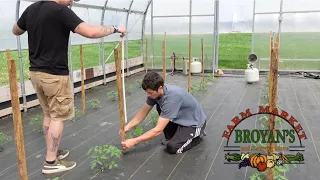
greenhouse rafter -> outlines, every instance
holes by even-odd
[[[73,2],[72,6],[75,7],[88,8],[92,9],[105,10],[121,12],[128,12],[130,11],[131,13],[142,14],[145,12],[143,11],[131,10],[124,8],[117,8],[109,7],[107,6],[108,0],[106,0],[104,6],[95,5],[85,4],[81,3]],[[36,2],[40,0],[22,0],[24,1],[31,2]],[[21,0],[17,0],[19,1]]]

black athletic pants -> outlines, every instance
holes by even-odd
[[[169,122],[165,128],[164,130],[164,134],[165,138],[169,141],[166,148],[168,153],[174,154],[178,153],[182,153],[188,150],[189,150],[199,144],[202,140],[200,136],[203,132],[206,126],[206,121],[202,128],[199,128],[182,126],[172,122]],[[157,103],[157,110],[160,116],[161,110]]]

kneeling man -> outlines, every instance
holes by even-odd
[[[188,92],[184,89],[174,85],[164,84],[163,78],[157,72],[149,71],[144,77],[142,83],[142,87],[147,93],[147,98],[146,102],[139,112],[135,116],[125,127],[125,132],[127,132],[140,123],[145,119],[150,111],[155,105],[159,114],[159,118],[156,126],[140,136],[132,139],[128,139],[122,142],[123,149],[127,149],[131,148],[137,144],[154,138],[163,132],[165,137],[163,144],[166,144],[167,152],[174,154],[177,153],[182,153],[199,144],[205,134],[204,131],[206,124],[206,115],[195,98]]]

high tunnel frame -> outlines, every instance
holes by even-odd
[[[151,32],[152,54],[152,69],[154,66],[154,48],[153,25],[153,18],[160,18],[177,17],[177,15],[165,16],[153,16],[153,0],[149,0],[144,11],[132,10],[132,6],[135,1],[133,0],[130,1],[128,8],[116,8],[108,7],[108,0],[106,0],[104,6],[91,5],[74,2],[72,4],[69,8],[76,7],[95,9],[102,10],[101,19],[101,25],[104,25],[105,12],[106,10],[110,11],[123,12],[127,12],[126,19],[126,27],[128,27],[129,14],[139,14],[143,17],[142,21],[141,46],[141,57],[149,56],[144,54],[143,47],[144,43],[146,16],[148,10],[151,4]],[[213,51],[214,55],[212,63],[212,73],[216,72],[218,65],[218,58],[219,30],[219,0],[214,0],[215,4],[214,10],[214,14],[192,15],[192,0],[189,0],[190,4],[190,15],[181,15],[178,17],[189,17],[189,38],[191,38],[191,33],[192,25],[191,20],[193,16],[214,16],[214,26],[213,30],[214,42],[213,41],[214,46]],[[23,67],[21,43],[20,36],[17,36],[17,43],[20,72],[20,77],[21,93],[23,100],[23,105],[22,105],[24,112],[27,112],[27,103]],[[106,83],[105,66],[106,61],[104,55],[105,55],[104,48],[104,38],[100,38],[100,49],[99,60],[102,64],[104,84]],[[20,5],[21,1],[32,2],[36,2],[40,0],[17,0],[16,5],[16,22],[19,18],[20,10]],[[69,69],[73,70],[72,61],[72,53],[71,36],[69,39]],[[128,63],[128,49],[126,48],[125,56]],[[128,48],[128,41],[128,36],[126,36],[126,45]],[[73,73],[70,73],[71,79],[73,83]],[[129,68],[127,65],[127,72],[129,72]]]

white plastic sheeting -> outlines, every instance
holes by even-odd
[[[16,0],[1,0],[0,3],[0,51],[4,51],[5,49],[18,50],[16,37],[12,33],[12,27],[16,21]],[[86,22],[90,24],[97,25],[101,24],[102,9],[90,8],[88,5],[103,7],[107,1],[107,8],[116,8],[125,11],[129,9],[130,4],[132,0],[82,0],[78,2],[82,7],[72,7],[72,10],[82,19]],[[142,39],[142,26],[143,14],[129,13],[129,19],[135,22],[129,22],[131,33],[128,37],[128,40],[137,39]],[[127,12],[123,12],[110,10],[105,10],[104,25],[126,25],[126,20]],[[102,39],[93,39],[85,38],[77,34],[71,33],[71,45],[94,43],[99,43]],[[133,0],[133,4],[131,10],[144,12],[146,10],[149,0]],[[28,49],[27,33],[19,37],[21,38],[21,49]],[[27,7],[33,3],[28,1],[20,1],[20,8],[19,12],[20,16]],[[104,39],[105,42],[121,40],[118,35],[112,35],[105,38]],[[139,22],[136,23],[137,16],[139,16]],[[135,27],[132,26],[135,24]]]
[[[253,0],[220,0],[219,6],[219,33],[227,33],[232,31],[243,32],[252,32],[252,26],[255,22],[255,32],[269,32],[271,29],[276,31],[279,14],[257,15],[253,23]],[[12,27],[15,22],[16,0],[0,0],[0,51],[7,49],[17,49],[16,37],[11,32]],[[318,13],[292,13],[283,15],[282,32],[292,32],[319,31],[318,22],[320,17]],[[189,0],[153,0],[154,11],[154,16],[175,15],[189,15]],[[168,29],[177,34],[188,32],[188,18],[176,18],[175,21],[170,18],[162,19],[155,19],[154,24],[154,33],[162,33]],[[320,0],[283,0],[283,11],[311,11],[320,10]],[[132,0],[81,0],[79,3],[83,5],[90,5],[103,7],[107,1],[107,7],[123,9],[128,9]],[[94,24],[100,24],[102,10],[89,8],[71,7],[77,14],[87,22]],[[192,15],[209,14],[213,14],[214,10],[214,0],[192,0]],[[280,0],[256,0],[256,13],[275,12],[280,12]],[[106,10],[104,23],[118,25],[121,23],[125,24],[126,12],[118,12]],[[211,18],[193,18],[194,26],[201,26],[202,30],[198,27],[198,32],[206,32],[213,27],[211,25],[213,21]],[[148,4],[149,0],[134,0],[132,6],[132,10],[144,11]],[[76,44],[95,43],[100,41],[80,37],[77,35],[72,35],[72,44]],[[141,38],[142,24],[143,16],[139,21],[133,29],[132,34],[129,38]],[[146,35],[151,33],[150,17],[151,8],[147,12],[146,27]],[[27,35],[21,36],[22,49],[27,49]],[[24,10],[31,2],[21,1],[20,15]],[[131,13],[129,24],[134,25],[137,14]],[[111,41],[118,40],[117,37],[110,36],[104,41]],[[176,29],[177,24],[179,24],[179,29]]]

